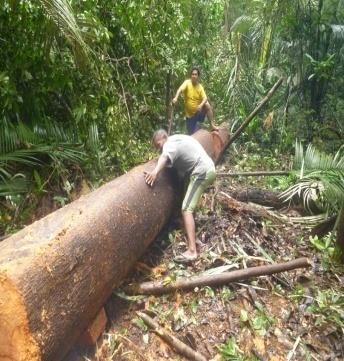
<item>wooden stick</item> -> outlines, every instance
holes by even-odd
[[[169,118],[168,131],[168,135],[170,136],[172,131],[173,123],[174,109],[173,104],[170,105]]]
[[[207,358],[190,347],[171,334],[166,330],[164,328],[160,327],[158,323],[154,321],[151,317],[144,313],[138,311],[137,314],[145,323],[149,327],[165,341],[169,345],[177,352],[187,358],[194,361],[207,361]]]
[[[248,268],[220,274],[197,276],[186,278],[182,278],[168,284],[162,281],[145,282],[131,287],[126,290],[128,293],[135,294],[153,294],[155,295],[169,293],[178,290],[188,290],[196,288],[194,287],[217,286],[227,284],[233,282],[246,280],[257,276],[270,275],[299,268],[304,268],[312,266],[310,262],[307,258],[299,258],[288,262],[254,267]]]
[[[238,137],[249,124],[258,113],[263,107],[270,99],[283,82],[283,78],[280,78],[274,85],[270,90],[266,96],[260,101],[256,107],[249,115],[241,125],[234,133],[230,138],[228,142],[222,151],[220,158],[224,154],[227,149]]]
[[[230,177],[249,176],[269,176],[284,175],[288,175],[291,173],[288,171],[257,171],[255,172],[246,172],[226,173],[217,173],[217,176],[221,176],[225,177],[226,176]]]

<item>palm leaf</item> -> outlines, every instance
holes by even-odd
[[[308,210],[311,202],[315,202],[319,206],[325,211],[329,213],[337,213],[340,208],[344,205],[344,157],[341,153],[341,148],[334,156],[318,151],[314,146],[309,145],[305,152],[300,142],[296,142],[295,153],[294,168],[299,169],[299,181],[281,194],[281,197],[287,201],[292,199],[296,196],[303,199],[304,205]]]
[[[18,174],[13,177],[7,179],[2,182],[0,182],[0,197],[10,196],[16,194],[25,193],[27,192],[29,188],[29,184],[25,178],[26,177],[22,174]]]
[[[87,59],[90,49],[85,42],[83,36],[81,29],[78,25],[72,9],[67,0],[41,0],[43,7],[48,15],[53,21],[57,27],[64,35],[75,50],[76,50],[77,54],[82,55]]]
[[[23,173],[31,174],[31,169],[46,164],[60,169],[65,167],[69,164],[80,164],[86,157],[82,144],[75,139],[74,133],[46,119],[42,124],[36,124],[30,127],[21,122],[13,123],[3,121],[3,125],[0,129],[0,196],[9,195],[26,192],[28,189],[29,182],[25,179]]]

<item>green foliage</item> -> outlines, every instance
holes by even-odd
[[[224,361],[254,361],[259,360],[254,356],[249,356],[243,355],[243,353],[239,348],[234,337],[228,339],[226,343],[218,347],[221,358]]]
[[[29,187],[31,181],[36,184],[36,189],[40,192],[44,191],[44,182],[41,178],[37,170],[43,166],[49,164],[52,169],[61,175],[68,165],[77,164],[81,163],[85,157],[81,144],[76,143],[71,134],[51,123],[47,122],[43,125],[35,125],[32,129],[20,122],[16,124],[7,121],[3,121],[0,131],[0,196],[11,195],[28,191]]]
[[[314,247],[317,250],[324,253],[326,252],[330,257],[332,257],[334,253],[335,248],[333,246],[333,240],[331,236],[330,235],[322,238],[318,238],[317,236],[312,237],[311,235],[310,238],[310,242]]]
[[[296,196],[302,197],[305,205],[308,208],[310,201],[317,202],[319,206],[330,214],[337,213],[344,205],[344,158],[340,150],[333,156],[319,151],[310,144],[304,153],[301,143],[296,142],[295,151],[295,167],[300,170],[299,179],[297,183],[289,188],[281,195],[285,200],[289,200]]]
[[[243,360],[243,359],[239,353],[238,348],[238,347],[234,338],[229,338],[225,344],[219,347],[219,350],[223,360],[230,361],[236,361]]]
[[[271,326],[275,323],[275,319],[269,315],[267,311],[260,303],[256,302],[255,306],[256,306],[257,310],[256,310],[253,318],[246,310],[242,309],[240,315],[240,319],[242,323],[250,326],[254,332],[261,336],[265,336]]]
[[[307,308],[307,311],[313,314],[316,318],[316,325],[330,324],[334,324],[339,328],[343,329],[344,325],[344,297],[343,293],[334,291],[333,289],[321,290],[318,289],[312,304]]]
[[[150,147],[150,138],[154,129],[166,125],[167,106],[175,90],[185,78],[192,65],[199,65],[208,96],[215,110],[215,120],[229,122],[233,130],[245,118],[278,77],[284,76],[285,82],[269,104],[269,112],[257,116],[238,142],[258,142],[261,150],[272,147],[279,152],[292,148],[296,135],[302,140],[313,140],[325,149],[338,149],[343,134],[344,98],[343,34],[344,10],[338,1],[329,0],[305,1],[271,1],[261,0],[239,1],[218,0],[212,1],[167,0],[163,2],[152,0],[112,0],[104,2],[92,0],[41,0],[4,0],[0,6],[0,165],[0,196],[26,194],[34,188],[37,195],[71,178],[75,172],[81,172],[98,184],[108,177],[121,173],[153,156]],[[184,131],[182,104],[175,111],[176,131]],[[285,188],[284,179],[271,180],[273,187]]]

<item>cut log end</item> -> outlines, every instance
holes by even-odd
[[[100,311],[98,313],[96,317],[87,328],[81,336],[78,341],[78,344],[83,347],[89,347],[94,346],[101,335],[105,330],[107,322],[108,321],[104,307],[102,307]]]
[[[25,306],[22,297],[16,288],[5,276],[0,274],[0,361],[24,361],[28,360],[32,361],[41,360],[39,347],[30,333],[28,320]]]

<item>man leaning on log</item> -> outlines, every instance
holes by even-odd
[[[178,135],[168,136],[166,130],[160,129],[153,134],[153,144],[161,153],[156,166],[152,172],[145,172],[145,181],[149,186],[153,186],[161,171],[166,167],[172,167],[176,169],[179,175],[184,178],[188,176],[190,178],[187,190],[182,205],[182,212],[185,229],[188,242],[188,250],[175,258],[175,261],[187,263],[193,261],[197,258],[196,242],[200,242],[196,240],[195,223],[193,213],[202,194],[208,186],[214,182],[216,176],[214,163],[197,140],[187,135],[176,134]]]

